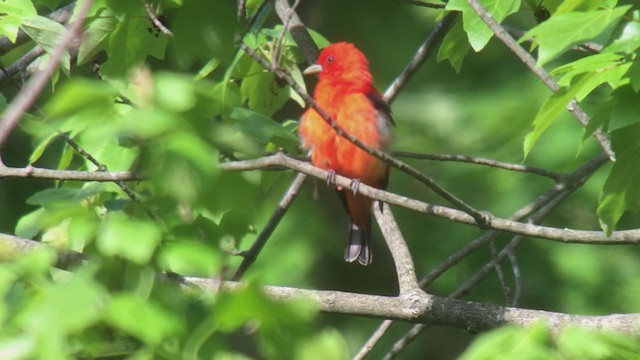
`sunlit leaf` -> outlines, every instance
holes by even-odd
[[[469,5],[466,0],[451,0],[446,4],[446,9],[452,11],[461,11],[463,15],[463,26],[469,40],[471,47],[477,52],[483,49],[493,35],[493,32]],[[498,22],[502,22],[507,16],[516,12],[520,7],[520,0],[482,0],[480,2],[484,7]]]
[[[609,28],[615,25],[620,18],[630,9],[629,5],[612,9],[587,12],[577,12],[565,13],[553,16],[529,31],[520,39],[521,42],[533,38],[538,47],[538,65],[542,66],[555,58],[574,45],[584,41],[591,40]],[[564,29],[573,29],[569,32],[565,31]]]

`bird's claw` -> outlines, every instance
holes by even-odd
[[[327,173],[327,177],[326,180],[327,186],[330,186],[331,184],[335,184],[336,176],[336,171],[332,169],[329,169]]]
[[[358,191],[360,184],[361,184],[361,180],[359,179],[354,179],[351,181],[350,188],[353,192],[354,195],[356,195]]]

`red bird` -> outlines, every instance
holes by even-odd
[[[384,150],[391,143],[391,126],[393,122],[388,105],[374,86],[367,58],[352,43],[340,42],[328,46],[321,53],[316,64],[306,69],[303,74],[319,73],[319,79],[313,96],[317,104],[347,132],[374,149]],[[345,261],[369,265],[373,259],[370,245],[372,200],[355,193],[360,182],[381,189],[387,188],[389,169],[386,163],[367,153],[346,139],[337,135],[330,126],[313,108],[309,108],[302,116],[299,127],[299,133],[304,147],[310,150],[311,161],[315,166],[330,171],[329,180],[334,173],[353,179],[351,191],[338,188],[338,192],[351,218],[349,237],[349,244],[344,253]]]

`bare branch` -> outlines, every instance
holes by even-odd
[[[291,184],[277,207],[249,250],[243,253],[244,259],[236,271],[232,279],[237,282],[255,261],[258,255],[277,226],[298,194],[307,177],[305,174],[299,173]]]
[[[303,298],[313,301],[320,310],[325,312],[382,318],[458,328],[473,332],[485,331],[509,324],[525,326],[541,321],[546,323],[552,331],[558,331],[569,324],[588,329],[608,330],[628,334],[638,334],[638,324],[640,317],[638,313],[597,316],[573,315],[555,312],[506,307],[474,302],[443,298],[423,293],[415,294],[411,297],[391,297],[334,291],[310,290],[276,286],[263,286],[263,292],[271,299],[284,302]],[[187,277],[186,281],[205,290],[211,290],[215,283],[209,279]],[[223,282],[223,289],[229,291],[241,288],[244,284],[233,282]]]
[[[2,68],[0,74],[0,83],[7,79],[9,79],[18,74],[26,70],[28,66],[41,56],[45,54],[45,52],[43,48],[39,46],[36,46],[33,48],[6,68]]]
[[[158,17],[154,9],[152,4],[145,2],[144,7],[146,11],[148,16],[159,31],[168,36],[173,37],[174,35],[158,18]]]
[[[78,20],[75,21],[64,35],[51,55],[46,68],[37,74],[29,81],[8,106],[0,121],[0,147],[1,147],[20,120],[22,116],[36,99],[50,78],[67,48],[79,33],[84,21],[84,17],[94,0],[86,0],[78,12]]]
[[[399,157],[417,159],[421,159],[437,161],[447,161],[468,163],[482,165],[504,169],[506,170],[530,173],[551,178],[552,180],[560,181],[565,175],[563,174],[532,166],[509,163],[499,161],[485,158],[462,155],[450,154],[431,154],[417,153],[402,151],[393,151],[392,155]]]
[[[5,261],[9,259],[14,258],[22,254],[42,248],[51,248],[47,245],[36,241],[2,233],[0,233],[0,261]],[[86,258],[84,254],[72,251],[67,251],[57,250],[57,260],[55,266],[60,269],[66,270],[70,270],[77,266],[82,265]]]
[[[535,60],[532,55],[519,45],[506,29],[502,27],[482,5],[478,0],[467,0],[468,3],[478,15],[504,44],[529,67],[532,72],[537,76],[554,92],[558,91],[560,87],[556,81],[542,68],[537,66]],[[615,161],[615,155],[611,147],[611,143],[606,134],[599,129],[594,132],[593,136],[598,142],[611,161]],[[585,127],[589,121],[589,117],[582,109],[574,98],[566,107],[578,121]]]
[[[97,172],[66,170],[54,170],[29,166],[25,168],[21,168],[7,167],[0,163],[0,179],[9,177],[18,178],[33,178],[57,180],[97,181],[98,182],[132,181],[142,179],[133,173],[128,171],[116,172]]]

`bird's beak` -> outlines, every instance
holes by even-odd
[[[304,75],[316,74],[321,72],[323,70],[322,66],[318,64],[314,64],[306,68],[303,72]]]

